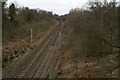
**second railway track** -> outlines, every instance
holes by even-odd
[[[30,79],[35,78],[45,78],[47,75],[46,71],[49,65],[50,61],[50,59],[54,58],[52,57],[57,43],[58,43],[59,35],[59,31],[60,33],[62,26],[60,22],[59,25],[58,25],[51,31],[49,35],[42,44],[38,46],[39,47],[30,54],[23,60],[24,61],[20,63],[22,64],[18,64],[20,65],[14,69],[11,73],[12,74],[4,78],[12,78],[10,79],[15,80],[17,78],[23,79],[26,78],[32,78]]]

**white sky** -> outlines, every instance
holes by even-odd
[[[69,11],[73,8],[79,8],[77,7],[81,8],[88,0],[50,0],[52,1],[48,0],[8,0],[7,3],[9,5],[13,2],[14,3],[19,7],[24,7],[35,8],[39,8],[44,10],[51,11],[54,13],[56,13],[60,15],[66,14],[70,12]]]
[[[69,11],[73,8],[80,8],[84,6],[85,6],[85,4],[90,0],[50,0],[52,1],[48,0],[8,0],[7,3],[9,5],[12,3],[16,3],[14,4],[18,7],[26,7],[33,8],[37,8],[49,11],[53,11],[52,12],[57,14],[62,15],[69,13]],[[120,0],[116,0],[117,2],[120,1]],[[110,1],[112,0],[108,0],[106,1]]]

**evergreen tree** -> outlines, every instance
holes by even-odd
[[[9,13],[10,21],[14,21],[15,20],[16,12],[15,5],[12,3],[9,8]]]

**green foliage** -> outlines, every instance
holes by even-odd
[[[14,4],[12,3],[9,8],[9,13],[10,21],[14,21],[15,19],[16,13],[16,9]]]

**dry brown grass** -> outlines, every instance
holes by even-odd
[[[31,47],[30,36],[31,36],[30,33],[30,28],[34,29],[33,30],[33,39],[32,46],[34,47],[38,45],[36,42],[40,41],[40,40],[46,32],[47,33],[56,23],[57,22],[53,20],[52,22],[47,21],[39,22],[36,21],[35,23],[34,21],[29,24],[22,25],[15,29],[14,28],[12,33],[8,31],[6,29],[6,33],[7,31],[8,33],[4,35],[5,34],[3,34],[5,38],[4,38],[5,40],[3,42],[3,53],[2,57],[3,55],[3,61],[2,59],[3,63],[3,67],[6,67],[7,65],[7,64],[11,63],[14,59],[19,57],[20,56],[24,54],[29,50],[31,49],[30,45]],[[13,38],[8,38],[6,37],[10,35],[6,35],[9,34],[13,36]]]

